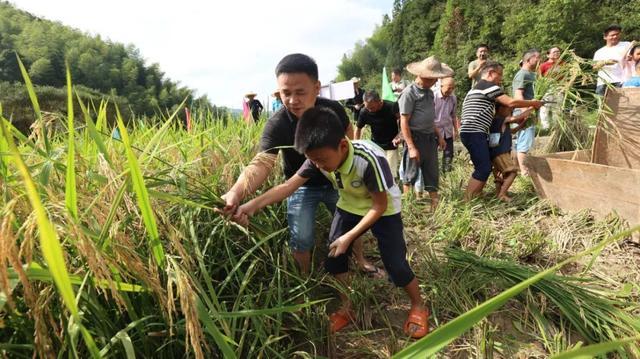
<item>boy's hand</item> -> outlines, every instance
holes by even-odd
[[[438,141],[439,149],[443,151],[446,147],[446,142],[442,136],[438,136]]]
[[[230,219],[235,222],[241,225],[241,226],[248,227],[249,221],[249,217],[253,216],[256,210],[250,201],[238,207],[236,211]]]
[[[331,257],[336,257],[345,253],[346,253],[351,243],[351,241],[347,235],[342,235],[330,244],[329,248],[329,252],[328,256]]]

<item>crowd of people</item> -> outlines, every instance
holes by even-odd
[[[383,100],[377,90],[362,90],[359,78],[353,78],[355,97],[343,104],[319,96],[318,66],[312,58],[303,54],[288,54],[277,65],[275,71],[278,89],[274,94],[280,101],[264,127],[258,152],[223,198],[225,215],[240,224],[247,225],[250,217],[266,206],[286,199],[290,250],[302,274],[307,275],[311,272],[311,253],[315,244],[315,219],[321,204],[334,214],[328,240],[329,254],[324,262],[326,270],[347,288],[349,284],[349,257],[353,252],[358,269],[377,277],[388,277],[395,285],[404,289],[412,305],[404,327],[406,334],[418,339],[428,333],[429,312],[420,294],[419,284],[407,260],[401,215],[402,191],[408,197],[426,190],[433,211],[438,205],[439,176],[452,168],[454,138],[458,137],[469,153],[474,169],[465,191],[465,199],[470,200],[481,194],[492,172],[496,183],[496,197],[506,202],[511,201],[507,191],[519,172],[526,176],[525,158],[533,146],[535,134],[535,111],[545,104],[535,98],[534,84],[537,76],[550,76],[563,65],[560,48],[552,47],[547,53],[547,60],[540,65],[541,52],[533,49],[523,53],[520,69],[513,78],[511,97],[503,91],[503,65],[490,59],[490,47],[483,44],[477,47],[476,59],[469,63],[467,74],[473,84],[458,110],[453,70],[433,56],[406,66],[406,71],[416,78],[411,82],[403,80],[400,68],[393,70],[390,84],[398,101]],[[604,31],[605,46],[594,55],[594,68],[599,70],[597,93],[604,93],[607,86],[630,86],[640,84],[640,48],[634,43],[620,42],[620,26],[611,26]],[[329,316],[331,332],[337,332],[355,320],[354,309],[346,293],[340,293],[340,307]],[[363,253],[361,237],[369,229],[376,239],[385,271],[368,262]],[[244,201],[261,187],[275,167],[280,152],[285,181],[249,201]],[[362,140],[365,126],[371,129],[371,140]],[[441,169],[439,163],[438,150],[443,152]],[[353,116],[356,131],[344,106]]]

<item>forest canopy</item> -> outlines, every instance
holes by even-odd
[[[61,89],[65,86],[65,61],[69,66],[74,84],[83,98],[92,99],[108,96],[112,102],[118,103],[123,113],[139,116],[149,116],[174,110],[186,99],[188,105],[202,107],[219,112],[204,95],[196,99],[193,90],[167,78],[157,63],[147,65],[139,50],[133,45],[126,45],[103,39],[99,36],[92,36],[59,23],[42,19],[17,9],[8,2],[0,2],[0,86],[3,90],[0,97],[6,115],[27,113],[23,107],[29,104],[26,91],[15,92],[7,90],[21,88],[15,84],[23,82],[16,54],[24,64],[32,81],[35,85],[40,100],[50,106],[42,109],[49,111],[63,111],[66,107],[66,92]]]

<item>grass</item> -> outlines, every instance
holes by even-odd
[[[5,119],[0,144],[0,191],[2,220],[0,226],[0,352],[11,357],[50,356],[177,357],[389,357],[413,344],[401,331],[409,304],[401,291],[384,282],[355,273],[350,295],[357,312],[357,323],[335,337],[327,335],[326,313],[335,307],[336,284],[320,270],[330,216],[325,213],[318,221],[318,247],[313,275],[307,279],[298,273],[288,252],[284,204],[273,205],[255,217],[248,231],[227,221],[213,210],[221,205],[220,195],[230,187],[256,150],[261,127],[193,111],[194,127],[190,133],[175,125],[171,115],[151,121],[134,120],[130,123],[106,118],[106,103],[80,107],[85,124],[78,124],[71,106],[66,117],[60,114],[40,116],[28,138],[13,130]],[[488,196],[469,204],[462,202],[462,188],[470,173],[467,156],[461,153],[456,156],[455,170],[442,178],[441,205],[434,214],[425,200],[411,200],[404,203],[403,213],[410,258],[432,312],[431,325],[440,328],[511,287],[520,285],[537,272],[549,269],[627,229],[616,216],[597,221],[587,212],[567,214],[536,197],[530,182],[520,177],[513,187],[514,201],[507,205]],[[639,312],[640,257],[637,249],[621,239],[591,257],[582,257],[502,303],[504,307],[483,313],[471,330],[462,330],[441,343],[442,355],[450,357],[513,357],[536,352],[546,356],[602,341],[620,355],[635,355],[633,332]],[[366,235],[368,257],[381,265],[370,235]],[[117,121],[123,141],[114,140],[109,134]],[[270,185],[280,180],[278,174],[270,179]]]

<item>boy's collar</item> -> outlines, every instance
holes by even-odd
[[[354,152],[353,144],[350,140],[346,140],[348,141],[348,153],[346,158],[342,163],[336,170],[335,172],[338,172],[346,174],[350,172],[353,166]]]

